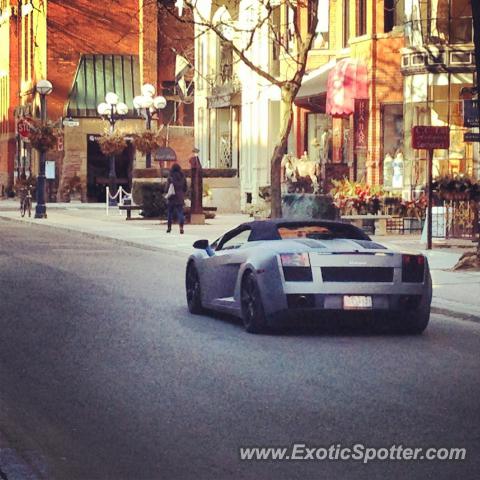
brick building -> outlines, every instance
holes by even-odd
[[[404,45],[403,22],[403,7],[400,2],[390,2],[386,0],[319,0],[319,13],[318,36],[309,58],[308,71],[296,100],[296,138],[293,146],[299,155],[306,151],[308,156],[322,162],[323,175],[329,178],[347,176],[352,179],[378,183],[383,182],[383,159],[387,152],[393,156],[403,148],[403,83],[400,71],[401,49]],[[335,90],[328,84],[334,76]],[[348,101],[351,94],[356,100],[350,105]]]
[[[0,185],[10,188],[17,178],[38,172],[37,152],[31,149],[29,143],[16,134],[16,125],[22,117],[39,117],[39,99],[34,89],[37,81],[46,77],[53,84],[53,91],[48,97],[47,115],[50,120],[71,119],[70,126],[65,126],[57,151],[47,152],[47,160],[55,161],[56,179],[49,183],[51,193],[61,197],[62,187],[75,175],[81,178],[83,200],[101,200],[108,175],[108,161],[100,151],[96,139],[108,126],[98,116],[96,108],[108,91],[115,91],[130,109],[124,121],[118,122],[116,127],[128,133],[143,130],[145,123],[133,108],[133,97],[139,94],[142,83],[150,83],[169,100],[157,123],[170,124],[169,145],[176,150],[178,160],[186,162],[193,146],[191,106],[179,103],[174,94],[175,54],[169,47],[174,37],[178,43],[178,31],[184,32],[179,41],[192,42],[187,29],[160,15],[156,3],[136,0],[94,2],[90,0],[72,0],[68,2],[57,0],[24,0],[20,3],[1,0],[2,20],[0,24],[0,40],[9,47],[0,55]],[[133,168],[145,166],[144,157],[135,154],[133,147],[129,147],[116,162],[118,182],[130,187]]]

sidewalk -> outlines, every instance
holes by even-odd
[[[185,258],[191,253],[193,241],[205,238],[212,241],[229,229],[243,222],[252,220],[249,216],[240,214],[218,214],[215,219],[207,220],[205,225],[186,225],[184,235],[179,234],[177,224],[172,229],[172,233],[166,234],[166,222],[158,220],[147,220],[133,214],[131,221],[125,221],[125,213],[111,207],[108,217],[104,204],[65,204],[57,203],[47,204],[48,219],[20,218],[17,201],[7,200],[0,200],[0,218],[15,221],[19,221],[77,232],[94,237],[101,237],[147,249],[160,250]],[[455,272],[451,270],[463,252],[475,245],[470,241],[456,241],[434,240],[434,248],[430,251],[425,250],[425,245],[420,242],[420,235],[390,235],[372,237],[379,242],[409,251],[423,252],[428,256],[434,287],[434,296],[431,309],[438,313],[444,313],[467,319],[480,321],[480,272],[463,271]]]

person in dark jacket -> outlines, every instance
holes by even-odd
[[[178,221],[180,229],[180,233],[184,234],[184,210],[183,212],[185,194],[187,190],[187,183],[183,172],[179,164],[175,163],[171,168],[167,182],[167,192],[172,183],[176,193],[167,199],[168,212],[167,217],[167,233],[171,232],[172,222],[175,216]]]

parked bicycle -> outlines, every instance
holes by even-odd
[[[22,217],[24,217],[26,213],[28,213],[28,217],[31,217],[32,202],[32,198],[31,187],[27,185],[22,191],[20,203],[20,212]]]

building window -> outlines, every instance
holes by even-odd
[[[357,0],[356,4],[357,11],[356,34],[357,36],[361,36],[367,34],[367,0]]]
[[[271,72],[273,76],[278,76],[280,73],[280,56],[281,34],[282,36],[281,27],[281,10],[279,6],[273,8],[271,16],[270,26],[271,32],[270,31],[271,37],[270,62]]]
[[[162,123],[165,125],[190,126],[194,126],[194,110],[193,103],[185,103],[178,100],[177,87],[175,83],[170,81],[164,81],[162,84],[162,94],[167,100],[167,104],[165,108],[161,110]],[[189,90],[189,97],[194,95],[192,91],[191,93],[192,85]]]
[[[400,165],[396,165],[395,161],[399,162],[400,154],[403,156],[404,149],[403,146],[404,135],[403,120],[403,104],[384,104],[382,107],[382,129],[383,173],[383,185],[387,188],[393,188],[398,187],[401,182],[399,177],[404,175],[400,170]]]
[[[348,46],[348,44],[350,36],[350,1],[348,0],[344,0],[343,5],[343,48],[349,47]]]
[[[431,73],[422,75],[414,75],[406,78],[406,92],[414,92],[407,96],[404,111],[405,138],[404,145],[406,162],[413,160],[411,167],[411,178],[407,179],[413,187],[425,184],[426,160],[426,152],[422,150],[412,150],[411,145],[410,129],[416,125],[450,126],[450,147],[447,151],[439,149],[434,151],[433,176],[462,173],[474,176],[478,175],[478,147],[473,143],[464,142],[463,134],[469,129],[463,126],[462,101],[462,92],[473,86],[473,73]]]
[[[318,7],[317,16],[318,22],[316,28],[316,32],[317,34],[314,45],[314,48],[327,49],[329,48],[329,27],[330,19],[329,0],[318,0]]]
[[[455,44],[471,43],[473,39],[473,29],[471,5],[470,0],[451,0],[450,11],[450,43]]]
[[[421,46],[425,43],[437,44],[441,45],[448,44],[465,44],[472,43],[473,39],[473,27],[471,5],[470,0],[429,0],[424,3],[420,3],[420,8],[413,10],[407,18],[406,26],[411,45]]]
[[[394,19],[395,17],[394,12],[395,0],[384,0],[384,32],[387,33],[392,31],[394,26]]]
[[[233,69],[233,51],[232,44],[228,41],[224,41],[220,39],[219,42],[219,54],[218,56],[219,62],[217,70],[220,74],[220,79],[219,79],[221,84],[229,83],[232,81]]]
[[[307,135],[305,149],[307,152],[309,158],[314,160],[322,165],[332,161],[333,155],[332,130],[332,116],[321,113],[308,113],[306,116],[307,126],[306,131]]]

